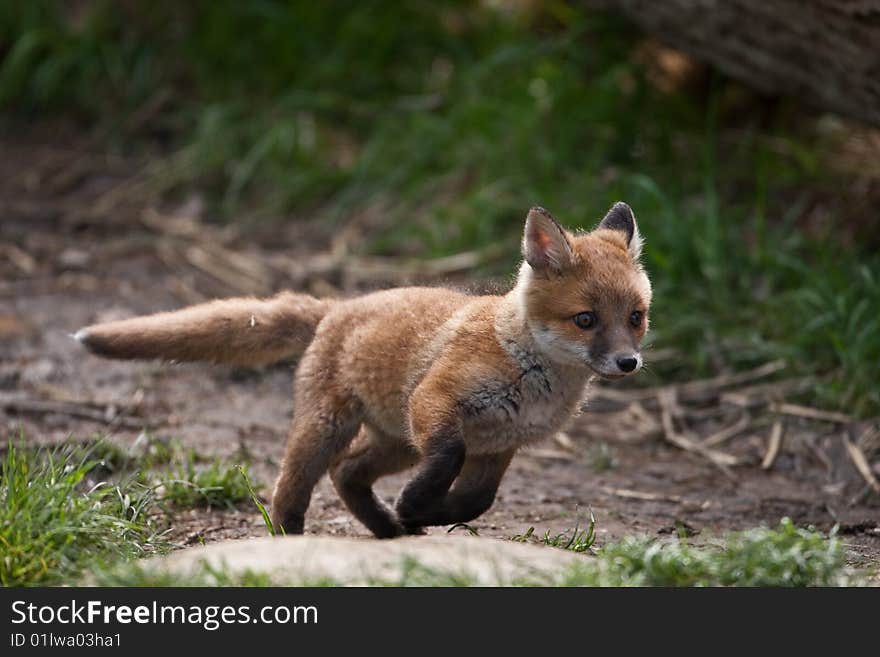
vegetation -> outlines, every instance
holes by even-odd
[[[259,511],[266,527],[268,534],[274,536],[278,534],[285,534],[284,528],[280,527],[276,529],[270,517],[268,510],[259,497],[252,484],[246,470],[243,466],[239,465],[236,468],[241,476],[245,486],[252,501]]]
[[[166,143],[167,161],[157,182],[167,194],[198,188],[212,204],[212,216],[271,218],[314,216],[331,222],[364,215],[372,229],[363,249],[430,256],[486,247],[489,271],[510,271],[525,209],[539,202],[570,224],[591,227],[613,200],[624,198],[635,208],[647,241],[647,263],[657,287],[652,342],[677,354],[651,366],[657,378],[689,377],[785,357],[792,368],[786,373],[818,376],[810,401],[867,417],[880,412],[880,287],[876,237],[865,220],[849,219],[843,194],[859,163],[845,171],[830,155],[847,133],[831,122],[799,114],[786,102],[771,106],[714,75],[696,84],[657,81],[659,73],[634,29],[619,20],[566,3],[527,3],[516,9],[459,1],[402,4],[256,2],[132,3],[92,2],[75,5],[40,0],[5,4],[0,13],[0,108],[9,117],[63,112],[94,120],[126,148],[145,139]]]
[[[554,534],[548,529],[541,540],[542,544],[576,552],[586,552],[592,550],[596,540],[596,519],[590,510],[590,519],[586,528],[581,531],[579,519],[570,534],[566,532]],[[529,542],[533,537],[535,528],[531,526],[524,534],[513,536],[511,540],[524,543]]]
[[[775,529],[757,528],[727,535],[718,547],[694,547],[682,540],[663,542],[632,538],[605,547],[599,553],[599,559],[593,564],[568,575],[561,583],[600,586],[759,586],[775,587],[786,586],[830,586],[856,583],[858,578],[849,578],[844,567],[844,552],[840,541],[833,534],[828,538],[813,530],[798,528],[788,519],[784,519]]]
[[[693,547],[682,540],[659,541],[631,538],[604,547],[582,561],[555,574],[545,573],[512,581],[498,581],[499,585],[528,586],[757,586],[790,587],[856,585],[862,583],[862,576],[845,568],[842,545],[834,535],[827,537],[812,530],[796,528],[789,520],[783,520],[777,528],[759,528],[728,535],[716,546]],[[103,572],[98,581],[105,585],[147,586],[164,585],[173,581],[178,585],[197,586],[265,586],[276,585],[337,586],[345,583],[330,579],[310,581],[288,572],[283,575],[252,572],[233,574],[204,565],[182,578],[160,570],[133,564],[111,573]],[[485,584],[469,573],[428,567],[412,558],[405,558],[401,565],[399,577],[369,581],[375,586],[470,586]]]
[[[187,578],[176,577],[137,559],[166,551],[170,547],[160,528],[161,516],[152,490],[125,476],[118,485],[94,478],[102,463],[88,450],[74,446],[32,450],[10,443],[0,470],[0,582],[5,586],[47,585],[79,581],[87,571],[91,582],[106,585],[123,585],[266,586],[274,584],[335,585],[334,581],[304,581],[292,574],[282,582],[277,576],[258,572],[231,574],[206,567]],[[557,574],[501,584],[525,585],[644,586],[826,586],[860,583],[861,577],[846,570],[842,545],[834,534],[827,537],[810,529],[799,528],[787,519],[774,529],[760,528],[727,535],[715,545],[695,547],[683,539],[669,542],[632,538],[595,548],[595,520],[591,515],[588,527],[554,535],[548,530],[538,543],[586,554],[583,563]],[[466,573],[440,572],[408,559],[397,580],[371,582],[377,585],[473,585],[478,582]],[[210,467],[214,475],[202,481],[196,494],[191,486],[182,486],[180,504],[205,504],[217,494],[211,481],[223,468]],[[532,528],[513,539],[522,542],[535,541]],[[248,483],[237,468],[230,468],[249,496]],[[219,497],[212,503],[223,505],[227,498]]]
[[[133,456],[104,439],[85,447],[71,443],[55,448],[26,448],[22,438],[18,446],[11,440],[0,470],[0,584],[6,586],[67,584],[85,571],[111,573],[120,562],[167,551],[171,546],[166,537],[167,515],[180,507],[230,508],[250,498],[262,506],[242,465],[230,465],[218,460],[205,464],[198,463],[198,455],[190,449],[181,458],[173,441],[150,440],[139,462]]]
[[[238,503],[251,499],[251,490],[248,482],[242,475],[244,471],[241,467],[216,460],[207,465],[197,466],[195,455],[190,452],[184,460],[173,465],[170,470],[161,473],[158,478],[157,493],[161,499],[180,507],[234,508]]]
[[[445,0],[429,3],[288,2],[279,0],[129,3],[98,0],[74,3],[35,0],[0,4],[0,130],[59,118],[78,123],[109,149],[149,152],[157,197],[173,201],[196,192],[205,199],[211,220],[362,222],[364,252],[430,258],[467,250],[483,254],[479,277],[507,275],[516,260],[522,221],[528,206],[541,203],[569,225],[590,229],[614,200],[625,199],[634,207],[647,243],[646,262],[656,289],[650,341],[673,358],[650,360],[641,384],[683,380],[783,358],[789,366],[780,376],[811,376],[816,382],[802,400],[868,419],[880,413],[880,249],[871,202],[850,203],[859,179],[876,186],[877,170],[846,159],[848,128],[835,119],[807,114],[785,100],[767,102],[713,73],[684,75],[657,65],[656,48],[620,19],[564,2],[513,4]],[[251,498],[258,506],[271,534],[275,531],[244,470],[220,461],[206,462],[172,443],[148,438],[137,457],[106,442],[88,449],[29,450],[10,442],[0,470],[0,585],[69,584],[87,569],[105,584],[187,583],[128,562],[168,548],[160,528],[163,506],[231,507]],[[517,538],[585,553],[583,565],[548,583],[576,585],[830,585],[854,582],[844,567],[840,540],[785,523],[729,535],[714,546],[629,539],[597,549],[593,525],[537,539],[532,528]],[[399,585],[473,584],[466,575],[436,572],[410,562]],[[264,574],[229,575],[209,571],[193,577],[192,584],[263,585],[271,580]],[[597,473],[616,466],[612,453],[603,442],[589,456]]]
[[[154,499],[151,490],[130,482],[113,485],[91,478],[100,464],[89,453],[69,446],[52,449],[29,450],[10,441],[0,468],[0,583],[4,586],[67,584],[97,560],[128,559],[162,551],[167,545],[150,515]]]
[[[185,448],[178,439],[161,438],[144,432],[129,450],[123,449],[116,444],[100,437],[89,447],[89,453],[109,475],[134,477],[138,483],[154,492],[156,502],[161,506],[165,503],[178,507],[226,508],[231,509],[242,502],[252,500],[261,507],[261,503],[248,477],[246,465],[229,463],[221,459],[209,460],[195,450]]]

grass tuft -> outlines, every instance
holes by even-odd
[[[584,529],[580,530],[580,520],[577,521],[572,531],[554,534],[548,529],[540,540],[542,544],[575,552],[586,552],[592,550],[596,540],[596,519],[591,509],[588,526]],[[531,526],[524,534],[514,535],[511,540],[515,542],[528,543],[534,536],[535,527]]]
[[[267,509],[254,489],[251,483],[245,468],[237,464],[236,468],[243,479],[251,499],[260,512],[269,535],[274,536],[280,534],[285,535],[284,527],[275,528]]]
[[[179,507],[200,507],[233,509],[237,505],[252,498],[252,490],[249,480],[243,478],[244,466],[231,465],[220,460],[216,460],[207,465],[197,465],[195,453],[189,452],[183,461],[172,465],[167,472],[161,473],[156,490],[162,501],[169,502]]]
[[[18,447],[11,439],[0,469],[0,584],[7,586],[49,585],[67,582],[76,577],[89,565],[100,559],[131,559],[164,550],[165,544],[149,515],[153,502],[152,491],[133,483],[112,484],[91,478],[101,463],[89,453],[73,446],[33,450],[26,449],[20,440]]]
[[[827,537],[811,529],[798,528],[788,519],[783,519],[776,528],[757,528],[729,534],[717,547],[694,547],[681,540],[666,542],[631,537],[601,548],[595,561],[585,562],[584,566],[569,573],[559,582],[563,585],[614,586],[722,586],[777,587],[834,586],[858,583],[858,578],[846,571],[843,547],[834,533]]]

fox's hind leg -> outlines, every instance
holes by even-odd
[[[407,532],[397,520],[395,513],[373,492],[372,486],[376,480],[385,475],[401,471],[413,465],[419,459],[419,453],[412,445],[384,434],[371,427],[363,426],[357,438],[331,469],[331,478],[342,500],[353,514],[378,538],[391,538]]]
[[[275,527],[282,527],[287,534],[302,534],[304,527],[304,516],[309,504],[313,488],[340,453],[346,449],[356,434],[362,420],[360,403],[342,391],[324,369],[316,369],[311,365],[322,355],[310,349],[300,366],[295,382],[294,417],[286,452],[272,499],[271,518]]]

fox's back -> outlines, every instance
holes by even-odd
[[[440,350],[447,335],[453,334],[457,316],[465,315],[474,303],[483,303],[488,299],[440,288],[400,288],[375,293],[336,304],[317,328],[316,342],[333,345],[336,350],[336,365],[341,377],[365,406],[365,412],[371,424],[389,434],[400,435],[406,431],[405,418],[407,399]]]

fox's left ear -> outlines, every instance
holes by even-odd
[[[629,205],[623,202],[616,202],[609,210],[598,226],[600,228],[620,231],[625,233],[627,242],[627,247],[631,257],[634,261],[638,261],[641,255],[643,240],[639,232],[635,217],[633,212]]]

